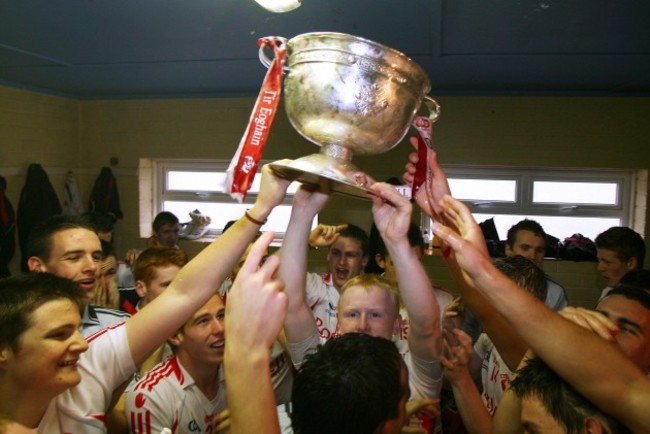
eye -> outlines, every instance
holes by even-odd
[[[217,315],[217,320],[222,321],[225,319],[225,312],[219,312]]]
[[[353,319],[357,317],[357,312],[353,311],[348,311],[344,313],[344,317],[351,319]]]

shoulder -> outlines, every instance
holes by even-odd
[[[176,358],[173,356],[155,366],[140,379],[133,388],[134,392],[146,391],[150,392],[155,389],[174,388],[181,388],[184,382],[184,375]]]

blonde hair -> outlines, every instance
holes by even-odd
[[[377,287],[382,289],[387,292],[390,296],[396,315],[399,313],[400,304],[399,293],[397,287],[384,277],[376,274],[361,274],[363,275],[358,275],[348,280],[343,286],[340,291],[340,295],[342,296],[348,288],[355,286],[361,286],[368,291],[373,287]]]

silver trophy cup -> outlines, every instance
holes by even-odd
[[[301,34],[289,40],[279,37],[275,38],[286,44],[287,58],[283,83],[285,111],[292,126],[305,138],[321,147],[320,152],[293,160],[273,162],[270,166],[279,176],[318,186],[322,191],[331,191],[363,198],[367,197],[366,179],[351,161],[354,155],[373,155],[389,151],[404,138],[415,115],[423,100],[429,109],[431,121],[435,121],[439,114],[439,104],[427,95],[431,87],[429,79],[421,67],[401,52],[369,40],[346,34],[326,32]],[[272,63],[261,46],[260,59],[267,67]]]

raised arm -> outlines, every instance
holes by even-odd
[[[432,228],[434,233],[451,246],[462,269],[463,277],[469,285],[474,286],[520,334],[533,351],[555,371],[588,399],[624,423],[635,432],[647,432],[650,425],[650,415],[647,411],[647,404],[650,400],[650,379],[637,367],[612,343],[573,323],[547,308],[544,304],[498,271],[475,240],[464,236],[478,226],[463,203],[447,196],[442,202],[446,216],[457,224],[458,232],[435,222]],[[598,360],[608,360],[599,364]]]
[[[128,342],[134,362],[138,366],[147,356],[152,351],[180,328],[188,318],[216,292],[220,284],[224,281],[251,241],[258,232],[260,227],[255,221],[264,221],[272,211],[284,198],[289,181],[277,178],[266,165],[262,170],[262,179],[260,192],[254,206],[247,212],[250,218],[243,216],[228,230],[181,269],[168,288],[158,297],[126,322]]]
[[[290,220],[279,254],[280,258],[279,277],[285,284],[285,291],[289,300],[288,309],[284,324],[284,330],[286,338],[289,343],[296,343],[301,342],[318,332],[314,317],[305,300],[305,289],[307,274],[307,259],[311,224],[314,218],[325,205],[330,196],[322,193],[309,191],[305,186],[300,186],[294,197]]]
[[[226,309],[226,326],[228,341],[225,352],[224,367],[227,380],[226,384],[230,414],[230,430],[232,434],[247,433],[274,434],[280,431],[270,372],[270,349],[279,334],[287,307],[287,297],[282,291],[284,285],[281,281],[273,278],[279,264],[279,257],[271,256],[263,265],[259,265],[266,248],[273,238],[269,232],[257,240],[236,279],[230,292]]]
[[[418,358],[426,360],[437,360],[441,352],[442,346],[439,307],[433,291],[431,283],[419,259],[411,248],[407,238],[407,233],[411,220],[412,206],[408,199],[399,194],[393,186],[385,183],[376,183],[370,187],[376,194],[373,198],[373,214],[375,223],[386,245],[389,254],[394,263],[401,297],[409,316],[410,326],[408,338],[409,349]]]
[[[471,286],[466,284],[454,255],[446,255],[446,261],[453,279],[466,305],[474,314],[485,331],[489,336],[510,370],[515,370],[527,350],[527,345],[517,333],[497,312],[486,300],[484,296],[477,291]],[[445,216],[440,202],[445,195],[451,195],[446,174],[439,164],[435,151],[429,151],[428,158],[429,173],[426,183],[416,196],[416,200],[424,212],[434,220],[443,221]],[[483,251],[487,255],[485,244],[481,230],[478,226],[472,231],[468,231],[466,236],[476,240],[476,246],[483,246]],[[404,175],[406,181],[412,181],[412,175],[418,158],[417,153],[412,153],[406,167],[407,171]],[[448,222],[451,226],[455,225],[454,221]]]

